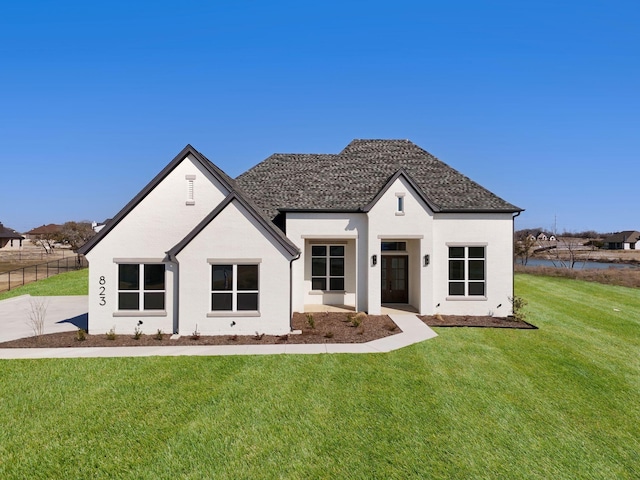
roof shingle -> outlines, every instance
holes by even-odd
[[[24,239],[24,237],[14,230],[10,228],[6,227],[1,223],[0,224],[0,239]]]
[[[370,203],[391,177],[400,169],[404,169],[422,191],[420,193],[442,212],[475,211],[517,212],[521,209],[505,201],[408,140],[353,140],[340,154],[275,154],[236,178],[236,185],[272,218],[276,216],[279,210],[333,210],[356,211],[361,210]]]

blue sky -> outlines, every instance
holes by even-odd
[[[227,1],[135,2],[2,2],[0,9],[0,222],[21,232],[43,224],[87,219],[101,221],[114,215],[189,142],[233,177],[275,152],[337,153],[354,138],[408,138],[508,201],[527,210],[517,219],[516,228],[537,227],[577,230],[613,231],[640,228],[638,209],[638,155],[640,145],[640,3],[636,1],[548,0],[526,1],[360,1],[274,2]]]

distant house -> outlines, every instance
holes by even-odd
[[[26,238],[30,240],[39,240],[46,237],[56,233],[60,231],[62,225],[52,224],[44,225],[35,228],[29,231],[25,234]]]
[[[640,232],[636,231],[623,231],[604,238],[603,241],[603,248],[613,250],[633,250],[640,249]]]
[[[107,219],[103,222],[99,223],[95,222],[92,222],[92,229],[93,229],[95,233],[99,233],[106,225],[111,219]]]
[[[22,243],[24,239],[24,237],[14,230],[6,227],[0,222],[0,249],[9,249],[22,247]]]
[[[545,241],[556,241],[557,239],[555,235],[550,233],[540,232],[539,232],[534,235],[532,234],[528,237],[532,240]]]

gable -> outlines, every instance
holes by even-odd
[[[132,238],[142,237],[142,241],[156,238],[161,235],[166,243],[163,252],[182,238],[216,205],[233,189],[233,180],[188,144],[154,179],[150,182],[96,235],[77,251],[85,255],[109,236],[108,243],[121,244],[131,243]],[[195,202],[189,204],[189,179],[193,179],[196,198]]]
[[[406,171],[406,170],[402,168],[393,174],[381,189],[375,196],[370,203],[362,207],[362,211],[369,212],[394,185],[402,185],[401,189],[411,191],[418,198],[424,202],[424,206],[428,208],[432,213],[440,211],[440,207],[431,200],[425,195]]]
[[[228,239],[228,248],[233,251],[235,245],[247,243],[251,238],[255,237],[255,230],[259,231],[261,236],[265,237],[282,251],[290,259],[296,256],[299,252],[296,246],[279,230],[272,224],[262,217],[258,211],[237,192],[231,192],[223,201],[177,244],[167,252],[168,257],[172,260],[193,242],[214,222],[218,219],[225,226],[218,232],[218,236]],[[248,222],[238,221],[242,215]],[[247,229],[247,222],[251,224],[251,228]]]

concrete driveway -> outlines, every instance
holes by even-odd
[[[44,334],[68,331],[74,331],[80,328],[87,329],[88,313],[88,296],[31,297],[29,294],[0,301],[0,342],[9,341],[34,335],[29,315],[32,310],[32,303],[37,304],[44,301],[47,308],[44,325]]]

